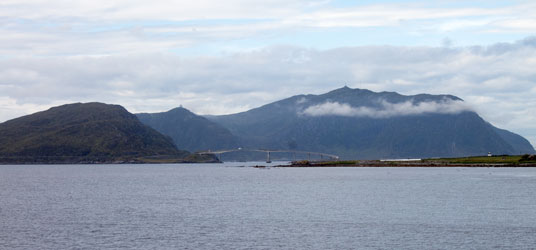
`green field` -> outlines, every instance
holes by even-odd
[[[523,155],[517,155],[513,156],[509,155],[501,155],[497,156],[474,156],[470,157],[450,158],[426,159],[421,160],[424,162],[442,162],[454,164],[458,163],[463,164],[476,164],[480,163],[487,164],[506,164],[529,163],[536,163],[536,160],[527,155],[521,156]]]
[[[498,155],[496,156],[476,156],[452,158],[432,158],[413,161],[391,161],[369,160],[364,161],[354,160],[328,161],[313,162],[307,161],[303,161],[293,162],[292,166],[316,166],[320,167],[325,166],[383,166],[387,167],[394,166],[458,166],[462,165],[471,166],[514,166],[532,166],[536,165],[536,156],[532,155]]]

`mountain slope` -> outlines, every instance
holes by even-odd
[[[511,145],[513,146],[515,153],[513,154],[523,154],[528,153],[532,154],[535,153],[534,149],[527,139],[526,139],[519,135],[506,130],[493,127],[496,133],[507,142]]]
[[[494,154],[510,154],[533,153],[534,149],[527,140],[510,132],[496,129],[467,107],[460,98],[449,95],[430,95],[424,94],[407,96],[392,92],[382,92],[378,93],[367,90],[344,87],[321,95],[298,95],[245,112],[229,115],[208,117],[228,128],[234,134],[240,137],[244,147],[284,149],[291,148],[336,154],[344,158],[396,158],[447,157],[486,154],[490,151]]]
[[[24,162],[32,161],[53,162],[61,162],[64,158],[67,162],[90,161],[109,161],[130,159],[142,156],[171,155],[183,157],[187,156],[189,152],[177,150],[171,140],[145,125],[121,106],[98,103],[77,103],[55,107],[45,111],[7,121],[0,124],[0,155],[5,161]]]
[[[136,114],[139,120],[145,124],[153,128],[163,134],[168,136],[173,139],[178,148],[182,148],[191,151],[199,151],[235,148],[239,146],[238,139],[227,129],[218,124],[211,121],[203,117],[197,115],[184,108],[180,107],[161,113],[146,113]]]

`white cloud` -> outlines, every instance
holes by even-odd
[[[487,21],[480,20],[476,21],[463,21],[464,24],[478,25],[489,24],[489,22],[497,19],[501,16],[510,15],[511,11],[507,9],[467,8],[433,8],[417,4],[402,5],[394,4],[384,4],[341,9],[331,9],[318,11],[301,15],[289,20],[289,22],[299,23],[305,26],[322,27],[367,27],[390,26],[399,26],[411,21],[420,20],[442,20],[438,22],[440,27],[450,27],[449,30],[465,28],[457,18],[474,17],[480,18],[494,16],[492,19],[487,18]]]
[[[301,98],[297,100],[296,101],[297,106],[298,105],[306,103],[308,101],[307,98],[301,97],[303,98]]]
[[[155,1],[125,0],[108,1],[100,0],[0,0],[0,122],[24,114],[30,113],[63,103],[82,101],[98,101],[121,104],[133,112],[146,111],[150,112],[163,111],[182,104],[197,113],[222,114],[242,111],[293,95],[305,93],[319,94],[345,85],[379,91],[395,91],[405,94],[431,93],[456,95],[463,98],[485,118],[494,124],[536,139],[536,105],[535,98],[536,38],[487,46],[455,47],[465,44],[489,44],[495,41],[508,41],[535,34],[536,4],[530,1],[510,1],[492,5],[482,2],[460,4],[449,1],[431,4],[415,1],[401,3],[361,4],[339,7],[332,5],[333,1],[281,0],[244,0],[212,1],[159,0]],[[440,48],[419,46],[423,44],[439,44],[442,40],[448,45]],[[393,46],[353,46],[357,44],[393,44]],[[274,44],[294,44],[298,46],[274,46]],[[400,46],[396,44],[414,44],[410,46]]]
[[[206,114],[224,114],[242,111],[297,94],[320,94],[347,85],[353,88],[366,88],[375,91],[394,91],[408,95],[423,93],[438,94],[451,94],[460,97],[487,120],[499,127],[508,129],[536,139],[536,101],[534,91],[536,60],[536,38],[528,38],[515,43],[498,44],[490,46],[436,48],[428,47],[380,46],[367,46],[320,50],[298,47],[278,46],[217,56],[189,57],[161,53],[129,54],[106,56],[73,56],[49,57],[23,56],[0,58],[0,96],[4,101],[0,116],[1,121],[40,110],[63,103],[97,101],[124,105],[130,112],[155,112],[168,110],[181,105],[197,113]]]
[[[263,18],[286,15],[297,9],[308,5],[308,1],[260,0],[230,0],[224,1],[202,0],[193,1],[179,0],[159,0],[155,1],[119,0],[110,1],[98,0],[82,0],[78,1],[54,0],[24,0],[20,1],[4,0],[0,3],[0,16],[24,18],[28,19],[73,17],[82,19],[125,20],[184,20],[212,18],[216,19],[235,18]]]
[[[19,103],[16,99],[4,96],[0,96],[0,121],[5,121],[13,118],[18,117],[37,112],[45,110],[53,106],[57,106],[65,103],[63,101],[53,101],[45,104],[25,103]]]
[[[303,110],[300,114],[311,116],[336,116],[359,117],[382,118],[387,118],[400,116],[404,116],[439,113],[440,114],[455,114],[472,110],[463,101],[447,99],[437,102],[433,101],[421,102],[416,103],[409,101],[398,103],[391,103],[384,100],[379,102],[381,107],[372,107],[364,106],[354,107],[346,103],[332,102],[326,102],[321,104],[310,106]]]
[[[525,30],[534,31],[536,28],[536,18],[532,19],[510,19],[496,22],[496,26],[499,27],[508,29],[521,30]]]
[[[247,0],[213,1],[209,0],[189,1],[166,0],[154,1],[142,1],[122,0],[110,1],[96,0],[92,1],[38,0],[2,0],[0,4],[0,54],[4,56],[34,55],[45,56],[70,55],[115,55],[142,51],[146,53],[155,52],[167,52],[199,46],[215,47],[216,54],[231,46],[238,46],[237,50],[244,49],[244,43],[253,43],[252,47],[265,47],[268,40],[273,39],[278,43],[304,44],[327,48],[326,43],[340,42],[335,39],[308,39],[308,35],[327,32],[336,32],[343,28],[351,29],[344,36],[385,38],[390,35],[362,29],[375,27],[396,29],[396,40],[419,42],[435,35],[442,37],[449,35],[454,42],[467,37],[478,39],[474,34],[494,33],[501,34],[510,39],[512,33],[524,35],[533,34],[536,9],[536,4],[509,3],[506,7],[439,7],[411,1],[405,4],[378,4],[358,5],[341,8],[334,7],[328,1],[282,0],[253,1]],[[421,40],[413,36],[420,33]],[[455,33],[464,29],[466,33]]]

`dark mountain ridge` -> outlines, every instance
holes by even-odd
[[[375,92],[367,90],[344,87],[321,95],[298,95],[259,107],[248,111],[230,115],[207,117],[227,128],[240,139],[243,147],[283,149],[292,146],[296,149],[337,154],[346,159],[447,157],[487,154],[489,152],[495,154],[513,154],[534,153],[534,149],[526,139],[509,131],[498,129],[485,121],[475,112],[464,106],[463,99],[450,95],[435,95],[423,94],[407,96],[392,92]]]
[[[76,103],[54,107],[48,110],[10,120],[0,124],[0,158],[2,162],[27,163],[60,163],[125,161],[133,160],[139,157],[147,157],[170,156],[182,158],[189,156],[188,151],[177,150],[171,139],[164,136],[148,126],[144,125],[132,114],[119,105],[111,105],[100,103]]]
[[[136,114],[139,120],[143,123],[153,128],[161,133],[170,137],[179,148],[185,149],[193,152],[207,150],[214,150],[238,147],[240,145],[237,138],[227,129],[220,125],[211,121],[204,117],[196,115],[185,108],[180,107],[161,113],[144,113]]]
[[[244,148],[285,149],[320,152],[338,155],[345,159],[419,158],[432,157],[451,157],[492,154],[535,154],[534,149],[526,139],[514,133],[494,127],[465,105],[462,99],[451,95],[435,95],[423,94],[408,96],[392,92],[379,92],[345,87],[320,95],[297,95],[244,112],[230,115],[201,117],[181,107],[162,113],[132,115],[121,106],[98,103],[74,104],[65,105],[8,121],[0,124],[0,161],[5,162],[103,162],[120,161],[145,157],[160,157],[168,155],[187,157],[188,152],[176,149],[177,147],[194,151]],[[236,159],[250,159],[238,155]]]

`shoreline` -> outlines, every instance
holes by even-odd
[[[423,167],[421,168],[430,167],[461,167],[498,168],[502,167],[507,168],[530,167],[536,167],[536,163],[531,162],[529,163],[487,163],[483,162],[479,163],[456,163],[452,162],[430,161],[410,161],[412,162],[404,161],[367,161],[345,162],[315,162],[304,161],[300,162],[293,162],[289,165],[279,165],[274,167],[291,167],[295,168],[306,167]]]

